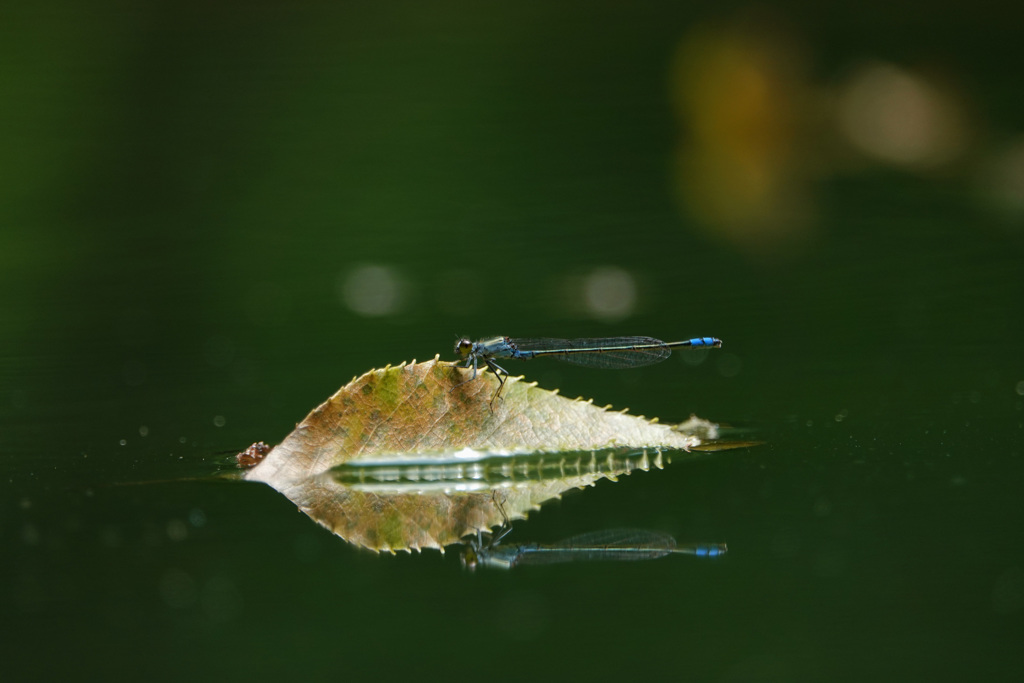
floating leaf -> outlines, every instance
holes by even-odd
[[[492,373],[481,373],[471,382],[472,372],[436,358],[431,361],[373,370],[355,379],[310,413],[285,439],[245,474],[245,479],[267,483],[283,493],[310,516],[348,541],[376,550],[442,548],[469,533],[499,525],[505,516],[515,519],[569,489],[593,485],[597,480],[661,465],[662,451],[686,451],[701,444],[697,432],[714,437],[714,425],[697,419],[686,431],[639,417],[594,406],[591,402],[568,399],[514,377],[508,378],[501,399],[489,405],[499,383]]]

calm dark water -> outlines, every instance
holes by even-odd
[[[462,676],[488,678],[685,676],[698,680],[1017,680],[1024,671],[1024,550],[1020,493],[1024,484],[1024,139],[1017,23],[940,7],[912,20],[887,7],[726,7],[706,12],[655,3],[554,9],[543,4],[484,7],[408,4],[393,12],[314,5],[129,7],[116,4],[2,10],[0,87],[7,111],[0,191],[0,602],[5,621],[0,674],[6,680],[147,678],[151,680]],[[275,442],[353,375],[391,363],[450,354],[455,335],[721,337],[726,345],[697,365],[680,360],[619,374],[541,363],[509,367],[546,387],[674,422],[696,413],[763,443],[604,483],[546,506],[514,531],[519,540],[550,541],[594,529],[630,526],[729,544],[730,555],[711,563],[686,558],[464,574],[454,553],[378,557],[332,537],[271,488],[219,479],[234,452],[259,439]]]

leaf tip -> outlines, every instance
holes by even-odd
[[[240,467],[247,468],[251,468],[263,461],[272,448],[265,443],[260,441],[253,444],[243,451],[234,456]]]

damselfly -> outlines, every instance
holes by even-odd
[[[479,365],[484,364],[494,372],[499,382],[499,387],[491,403],[500,395],[509,372],[496,363],[494,359],[530,360],[536,358],[546,357],[587,367],[607,369],[619,369],[639,367],[663,361],[670,356],[673,348],[707,349],[721,347],[722,340],[712,337],[702,337],[676,342],[664,342],[654,337],[630,337],[567,339],[497,337],[473,342],[466,338],[458,339],[454,349],[466,363],[465,368],[473,367],[473,374],[469,381],[476,378]]]

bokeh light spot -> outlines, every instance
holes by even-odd
[[[395,268],[378,265],[360,265],[341,275],[338,281],[338,291],[342,304],[357,314],[369,317],[380,317],[394,315],[402,311],[406,303],[406,287],[403,279]]]
[[[612,322],[624,319],[633,313],[637,303],[637,288],[635,280],[631,274],[622,268],[609,266],[597,268],[583,279],[583,305],[588,314],[600,320]]]
[[[981,190],[991,206],[1012,221],[1013,225],[1019,230],[1021,224],[1018,219],[1024,214],[1024,139],[1018,139],[994,154],[984,167],[981,174]]]
[[[838,116],[839,128],[849,141],[863,153],[878,160],[898,165],[929,166],[947,161],[962,149],[964,136],[960,115],[952,100],[918,74],[889,64],[870,64],[857,70],[840,93]]]

